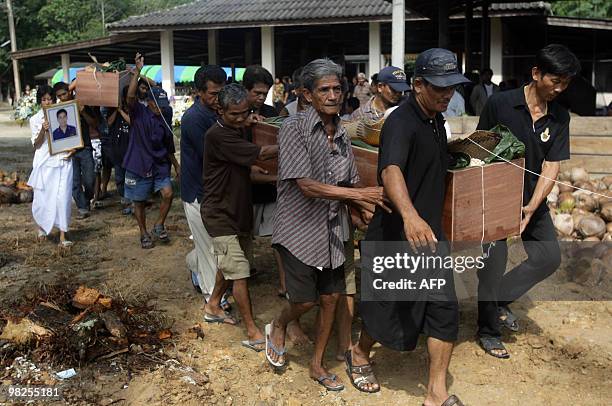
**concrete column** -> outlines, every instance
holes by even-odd
[[[489,67],[492,69],[494,74],[492,80],[494,83],[499,84],[502,80],[503,52],[503,40],[502,23],[501,18],[497,17],[491,19],[490,51]]]
[[[381,58],[381,45],[380,26],[380,22],[369,22],[369,59],[367,77],[370,78],[374,74],[379,72],[381,68],[380,62]]]
[[[70,72],[69,74],[70,66],[70,55],[65,53],[61,55],[61,62],[63,74],[63,82],[69,84],[70,82]]]
[[[214,29],[207,31],[208,51],[208,65],[218,65],[218,30]]]
[[[274,31],[274,27],[261,27],[261,55],[262,67],[266,68],[275,78],[275,50]]]
[[[405,0],[393,0],[392,19],[392,65],[404,69],[405,44]]]
[[[175,92],[174,63],[173,30],[167,30],[160,33],[161,57],[162,81],[162,87],[167,93],[169,97],[173,96]]]

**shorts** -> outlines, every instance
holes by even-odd
[[[285,273],[285,283],[287,291],[288,300],[292,303],[308,303],[317,302],[320,295],[326,295],[335,293],[344,294],[346,290],[345,275],[344,265],[334,269],[325,268],[321,271],[315,267],[304,264],[289,252],[286,248],[276,243],[273,247],[280,253]]]
[[[114,164],[112,158],[112,151],[111,147],[104,142],[102,142],[102,167],[105,168],[113,168]]]
[[[98,173],[102,171],[103,162],[102,147],[101,140],[99,139],[92,139],[91,141],[92,149],[92,153],[94,161],[94,168],[96,173]]]
[[[354,253],[354,243],[352,238],[344,243],[345,251],[344,274],[345,272],[345,290],[343,293],[348,295],[352,295],[356,294],[355,264]]]
[[[247,258],[251,257],[252,249],[252,240],[251,236],[226,235],[212,238],[212,246],[214,257],[216,261],[217,269],[221,271],[225,280],[236,280],[248,278],[250,275],[250,264]]]
[[[172,187],[171,181],[169,176],[162,177],[155,170],[152,176],[142,177],[126,169],[125,179],[124,194],[124,198],[137,202],[144,202],[154,193],[166,187]]]

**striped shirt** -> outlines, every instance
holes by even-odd
[[[320,116],[313,106],[285,120],[279,132],[278,138],[279,150],[278,181],[277,185],[278,195],[272,242],[283,246],[300,261],[309,266],[335,269],[345,262],[343,224],[349,219],[346,204],[340,201],[305,197],[297,184],[296,179],[307,178],[330,185],[355,185],[359,180],[351,145],[345,129],[338,123],[331,148]]]

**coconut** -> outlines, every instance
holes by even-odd
[[[596,191],[606,191],[608,190],[608,186],[600,179],[595,179],[590,182],[593,187],[595,187]]]
[[[572,212],[571,214],[573,219],[573,224],[575,225],[579,224],[581,219],[585,216],[590,214],[590,213],[583,209],[575,208]]]
[[[612,222],[608,222],[606,228],[606,232],[612,234]]]
[[[571,180],[571,172],[569,171],[564,171],[560,173],[559,172],[558,179],[562,182],[570,182]]]
[[[556,185],[555,185],[547,197],[547,202],[550,203],[555,204],[558,202],[559,194],[559,187]]]
[[[560,234],[564,236],[569,236],[572,234],[574,227],[572,216],[568,214],[559,214],[554,217],[553,221],[555,226],[555,227]]]
[[[601,241],[604,242],[612,242],[612,233],[609,232],[605,234]]]
[[[606,230],[606,225],[604,221],[599,217],[594,215],[590,215],[582,218],[580,222],[577,226],[577,230],[582,237],[586,238],[594,236],[600,238],[605,234]]]
[[[582,190],[575,190],[574,193],[586,193],[583,191],[587,191],[596,192],[597,188],[590,182],[577,182],[573,185],[577,188],[584,189]]]
[[[609,189],[612,185],[612,175],[608,175],[610,176],[606,176],[601,179],[608,187]]]
[[[611,203],[607,203],[602,206],[600,216],[607,222],[612,222],[612,201]]]
[[[579,167],[576,167],[571,169],[571,173],[570,177],[572,182],[574,183],[579,182],[585,182],[589,180],[589,175],[587,171],[583,168]]]
[[[604,191],[599,191],[597,196],[596,194],[595,198],[599,201],[600,206],[604,206],[606,204],[611,204],[612,202],[612,190],[608,190]]]
[[[574,209],[576,202],[576,201],[574,197],[571,192],[565,192],[560,194],[558,199],[559,207],[562,213],[569,213]]]
[[[572,186],[567,180],[566,182],[560,183],[557,184],[559,189],[560,194],[561,193],[566,192],[572,192],[575,190]]]
[[[576,208],[580,208],[589,212],[593,212],[597,210],[599,206],[598,201],[592,195],[585,193],[581,193],[576,196]]]

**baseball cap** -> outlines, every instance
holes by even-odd
[[[456,56],[450,50],[439,48],[432,48],[423,52],[417,57],[415,65],[415,77],[422,77],[434,86],[443,87],[448,87],[471,82],[459,72]]]
[[[409,90],[409,86],[407,82],[407,78],[405,72],[401,69],[397,67],[390,66],[384,68],[379,72],[378,77],[378,82],[387,84],[393,89],[398,92],[404,92]]]
[[[160,109],[164,108],[169,107],[169,102],[167,94],[162,88],[158,87],[151,87],[147,93],[147,97],[156,101],[157,104]]]

